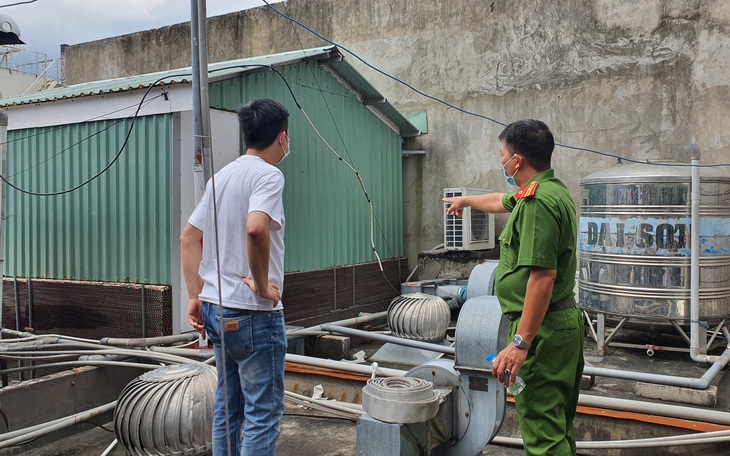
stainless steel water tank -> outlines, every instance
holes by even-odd
[[[581,307],[614,316],[627,316],[662,322],[672,320],[682,323],[690,323],[690,288],[691,168],[677,162],[656,162],[651,164],[623,164],[592,174],[581,181],[582,197],[579,233],[579,293]],[[718,168],[702,168],[700,183],[701,200],[700,213],[700,320],[715,323],[730,316],[730,177],[725,170]]]

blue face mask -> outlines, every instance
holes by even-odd
[[[516,156],[514,154],[509,160],[502,165],[502,169],[503,175],[508,185],[513,186],[517,186],[517,184],[514,178],[518,171],[517,168],[511,177],[507,174],[505,166],[508,163]]]

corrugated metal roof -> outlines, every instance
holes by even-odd
[[[330,69],[358,98],[363,104],[380,113],[394,124],[402,137],[418,136],[421,132],[404,117],[368,82],[345,60],[337,48],[331,46],[214,63],[209,64],[209,82],[214,82],[234,78],[247,73],[260,71],[263,66],[279,67],[305,61],[318,60],[326,68]],[[151,85],[186,84],[191,82],[191,67],[133,76],[79,84],[0,100],[0,107],[5,107],[40,103],[142,89],[146,89]]]

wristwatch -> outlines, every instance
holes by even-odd
[[[513,345],[518,348],[522,349],[527,350],[531,347],[531,344],[526,342],[519,334],[517,334],[513,337],[512,341]]]

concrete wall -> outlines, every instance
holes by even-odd
[[[362,58],[425,92],[459,107],[506,122],[528,117],[544,119],[552,128],[558,142],[638,159],[683,159],[683,145],[696,141],[703,151],[703,163],[730,163],[730,132],[725,126],[730,113],[730,3],[725,0],[569,0],[558,1],[514,0],[412,0],[390,1],[293,0],[274,6],[359,54]],[[430,132],[406,146],[427,150],[426,156],[404,157],[405,241],[410,264],[414,266],[418,252],[442,243],[442,206],[439,198],[444,187],[468,187],[508,190],[501,175],[497,137],[502,127],[486,120],[464,114],[423,97],[346,56],[400,111],[427,110]],[[70,47],[66,51],[66,75],[69,83],[129,75],[190,65],[189,26],[181,25]],[[263,8],[213,18],[209,23],[210,61],[216,61],[324,45],[319,39]],[[578,205],[580,180],[593,172],[614,165],[615,159],[559,147],[552,162],[557,173],[569,186]],[[497,227],[499,231],[506,219],[500,216]]]
[[[7,98],[19,96],[35,82],[36,78],[34,75],[16,72],[6,69],[0,67],[0,98]]]

